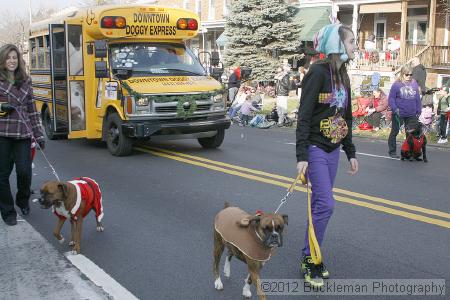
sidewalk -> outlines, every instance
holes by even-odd
[[[84,299],[112,299],[102,289],[92,283],[27,222],[18,216],[18,224],[10,227],[0,220],[0,255],[1,259],[0,278],[0,298],[10,300],[27,300],[44,299],[48,300],[71,299],[75,300]]]

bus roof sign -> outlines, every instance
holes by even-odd
[[[198,17],[192,12],[183,9],[159,7],[137,6],[135,7],[111,7],[90,11],[92,20],[90,23],[86,22],[87,32],[89,35],[97,39],[121,38],[152,39],[167,39],[180,40],[193,38],[198,32]]]

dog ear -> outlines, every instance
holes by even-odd
[[[251,217],[246,217],[237,222],[238,226],[243,227],[248,227],[250,224],[254,223],[256,224],[260,222],[260,217],[259,215],[255,215]]]
[[[288,225],[288,215],[284,214],[283,213],[282,217],[285,225]]]
[[[260,220],[260,215],[255,215],[249,220],[249,224],[254,225],[259,224]]]
[[[66,185],[63,183],[59,183],[58,186],[59,189],[62,193],[65,199],[66,198],[67,198],[68,193],[68,189]]]

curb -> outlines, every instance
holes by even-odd
[[[427,146],[435,148],[437,148],[445,150],[450,150],[450,143],[446,144],[442,144],[428,143]],[[372,137],[363,135],[355,134],[353,131],[353,137],[355,137],[367,139],[381,141],[387,142],[387,139],[376,137]]]

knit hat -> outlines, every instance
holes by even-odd
[[[314,47],[317,52],[323,53],[327,56],[333,53],[337,54],[341,54],[340,59],[346,62],[349,58],[347,54],[345,46],[339,35],[339,28],[343,25],[339,23],[329,24],[324,27],[315,35],[314,40]]]

